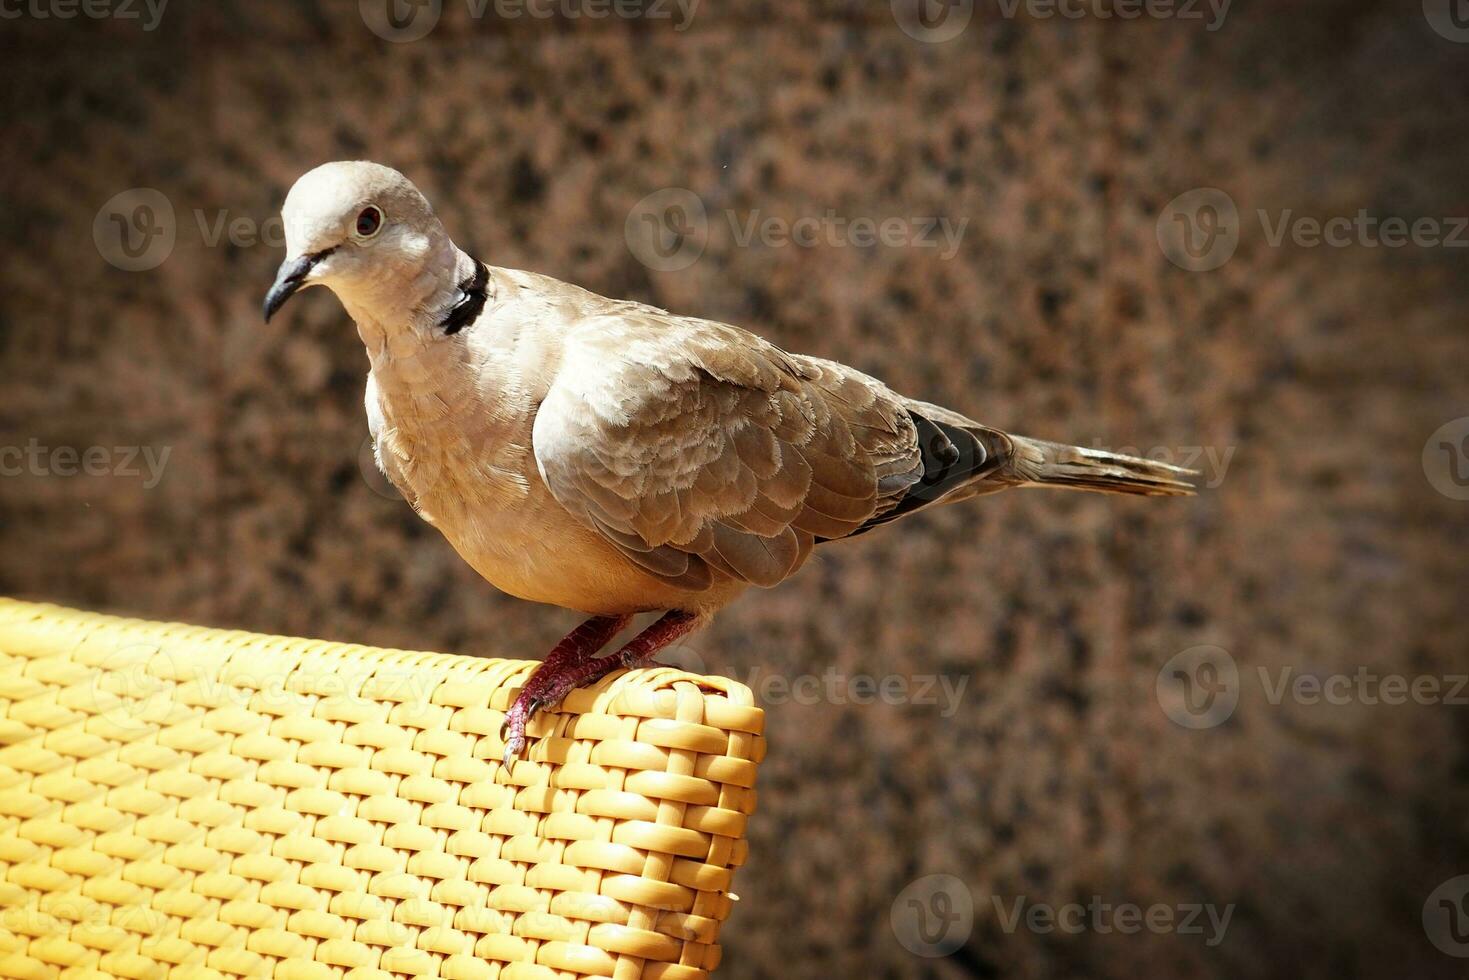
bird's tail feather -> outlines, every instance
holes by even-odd
[[[1061,444],[1007,434],[1013,449],[1005,467],[1005,476],[1016,483],[1069,488],[1096,492],[1159,496],[1191,495],[1196,491],[1191,477],[1199,476],[1198,471],[1156,461],[1099,450]]]

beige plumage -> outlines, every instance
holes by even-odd
[[[750,585],[774,586],[797,572],[818,543],[852,536],[929,506],[1012,487],[1043,484],[1148,495],[1188,494],[1190,471],[1155,462],[1013,436],[939,407],[903,397],[872,378],[837,362],[788,353],[739,328],[602,297],[548,277],[482,265],[455,247],[420,193],[397,171],[364,161],[319,166],[296,182],[283,209],[289,255],[264,305],[267,319],[298,289],[320,283],[334,290],[356,323],[371,362],[365,405],[381,468],[412,504],[484,578],[508,594],[583,611],[595,617],[559,645],[527,685],[510,716],[507,761],[522,747],[525,723],[537,709],[618,666],[643,663],[661,646],[698,625]],[[668,613],[614,656],[594,655],[634,614],[650,610]]]

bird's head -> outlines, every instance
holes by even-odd
[[[420,295],[432,285],[425,280],[433,262],[452,262],[453,247],[426,199],[408,179],[392,168],[363,160],[326,163],[301,176],[289,192],[282,210],[287,253],[262,308],[267,322],[293,294],[311,285],[326,285],[352,310],[369,309]]]

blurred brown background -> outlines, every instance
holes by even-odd
[[[1357,687],[1338,705],[1270,695],[1280,676],[1443,678],[1469,672],[1469,628],[1463,610],[1469,506],[1436,430],[1469,435],[1469,247],[1269,241],[1281,216],[1434,218],[1446,238],[1469,209],[1469,44],[1446,3],[1239,3],[1226,13],[1103,19],[1089,2],[1074,19],[987,0],[930,4],[918,30],[906,2],[817,2],[661,4],[637,17],[471,15],[453,0],[425,38],[388,43],[366,26],[381,2],[170,3],[160,17],[59,18],[53,0],[30,0],[0,23],[4,268],[0,275],[0,448],[0,513],[0,593],[157,617],[419,648],[538,657],[576,618],[497,595],[364,469],[363,350],[336,301],[315,290],[266,327],[258,307],[282,254],[269,225],[294,177],[326,159],[366,157],[400,167],[425,190],[459,244],[491,263],[542,271],[603,292],[748,326],[789,348],[847,360],[905,391],[1031,435],[1201,457],[1208,489],[1189,502],[1030,492],[987,498],[828,549],[786,588],[748,595],[675,656],[752,682],[767,706],[771,749],[739,905],[724,934],[727,977],[1453,977],[1465,964],[1435,945],[1421,920],[1430,892],[1469,869],[1469,712],[1455,704],[1375,704]],[[957,248],[737,240],[728,213],[792,221],[804,217],[965,221]],[[1186,271],[1165,258],[1156,229],[1171,199],[1201,186],[1221,189],[1237,207],[1238,250],[1215,271]],[[1232,909],[1226,930],[1121,933],[1095,918],[1076,934],[1007,924],[1012,907],[1093,902]],[[1173,722],[1156,690],[1164,663],[1199,644],[1224,648],[1237,668],[1237,707],[1224,723],[1194,731]],[[623,234],[640,201],[665,187],[692,190],[709,212],[704,255],[676,272],[648,268]],[[904,888],[930,874],[954,875],[947,897],[975,908],[948,957],[915,956]],[[863,703],[853,675],[935,684],[934,696]],[[56,447],[103,447],[91,474],[71,475]],[[783,684],[816,677],[816,697],[791,698]],[[130,272],[117,215],[145,265]]]

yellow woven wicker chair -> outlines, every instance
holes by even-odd
[[[746,857],[745,823],[754,806],[763,717],[744,685],[663,668],[625,673],[570,696],[560,709],[536,719],[529,756],[507,773],[499,764],[503,713],[534,663],[407,652],[131,620],[0,599],[0,976],[8,978],[192,978],[541,980],[600,977],[699,980],[718,964],[717,930],[731,909],[731,875]]]

